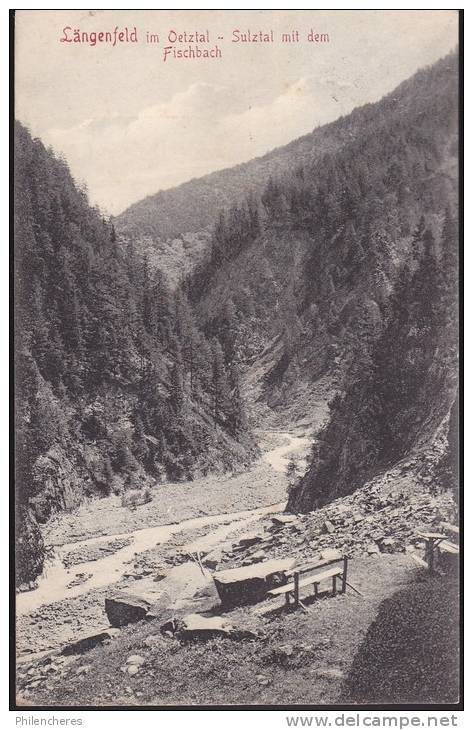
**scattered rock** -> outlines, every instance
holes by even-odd
[[[132,655],[127,659],[126,664],[129,665],[135,665],[140,666],[144,664],[145,660],[142,656],[138,655]]]

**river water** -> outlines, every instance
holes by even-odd
[[[226,539],[227,535],[237,528],[245,527],[265,515],[280,512],[285,508],[285,502],[256,509],[188,519],[176,524],[154,526],[125,533],[92,538],[64,545],[56,549],[54,558],[46,568],[36,589],[17,595],[17,615],[28,614],[44,605],[58,602],[65,598],[74,598],[84,594],[93,589],[103,588],[120,580],[133,560],[140,554],[166,542],[176,533],[204,527],[210,527],[208,534],[182,547],[189,552],[206,551],[217,546]],[[64,565],[62,559],[70,550],[110,541],[117,538],[126,538],[131,540],[130,544],[111,554],[90,562],[80,563],[80,573],[90,574],[89,578],[79,585],[68,588],[72,578],[71,573]],[[262,458],[278,472],[285,472],[290,454],[306,450],[310,443],[309,439],[284,432],[273,433],[284,443],[264,453]]]

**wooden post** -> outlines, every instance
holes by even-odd
[[[295,606],[298,607],[300,602],[299,601],[299,579],[300,577],[298,572],[294,572],[294,590]]]
[[[344,555],[343,560],[343,564],[342,585],[342,593],[346,592],[347,577],[348,563],[348,557]]]
[[[334,596],[336,595],[337,591],[337,587],[336,582],[337,576],[333,576],[332,579],[332,592]]]

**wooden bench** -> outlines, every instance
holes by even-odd
[[[337,579],[341,580],[341,592],[346,593],[348,560],[347,556],[341,556],[327,560],[320,560],[307,563],[296,567],[284,574],[291,579],[288,583],[268,591],[268,596],[273,597],[284,595],[286,600],[286,604],[290,605],[290,596],[294,596],[294,604],[296,607],[303,606],[300,596],[301,589],[312,585],[314,590],[314,594],[317,599],[321,582],[332,579],[332,594],[336,596],[337,590]],[[327,569],[320,572],[313,573],[324,566]],[[333,564],[343,562],[342,566]],[[327,568],[331,564],[333,567]]]

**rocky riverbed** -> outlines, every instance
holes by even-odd
[[[57,648],[82,636],[89,630],[94,633],[108,624],[104,609],[105,597],[118,590],[147,591],[157,597],[163,595],[176,580],[176,567],[189,565],[178,574],[183,582],[181,593],[186,596],[186,573],[195,569],[194,553],[208,554],[224,541],[234,541],[267,513],[283,510],[287,487],[284,471],[288,453],[298,449],[302,454],[309,444],[307,439],[293,434],[270,433],[263,459],[245,474],[231,475],[185,484],[188,491],[182,505],[175,504],[176,513],[199,516],[168,524],[161,524],[166,516],[170,485],[162,503],[160,494],[156,494],[152,502],[132,510],[118,506],[112,510],[108,499],[97,502],[93,511],[89,504],[54,521],[45,528],[45,537],[54,554],[36,589],[17,596],[17,647],[20,658]],[[238,512],[214,513],[225,491],[228,506],[240,508]],[[175,493],[176,501],[183,493],[183,484]],[[124,528],[135,528],[140,523],[142,528],[127,533]],[[69,529],[76,540],[66,540]],[[279,497],[281,501],[274,505],[270,503]]]

